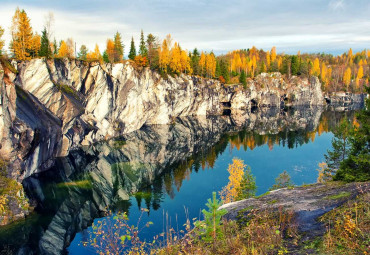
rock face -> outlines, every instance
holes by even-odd
[[[265,195],[259,198],[251,198],[223,205],[218,209],[225,209],[229,212],[223,217],[230,220],[236,220],[241,217],[246,216],[253,210],[265,210],[270,211],[287,210],[293,213],[298,228],[299,234],[303,236],[307,240],[317,238],[323,235],[326,230],[324,225],[318,221],[318,218],[324,214],[338,207],[347,201],[353,199],[359,194],[365,194],[370,192],[370,182],[364,183],[355,183],[343,184],[339,183],[317,184],[290,189],[286,188],[272,191]]]
[[[139,129],[145,125],[171,123],[175,118],[194,115],[201,116],[221,114],[223,109],[240,110],[248,111],[254,106],[280,107],[285,104],[297,106],[318,106],[324,103],[319,81],[314,77],[310,81],[294,77],[286,82],[280,73],[262,74],[249,81],[248,88],[244,90],[241,86],[226,87],[217,81],[184,75],[162,79],[159,74],[146,68],[137,71],[129,62],[114,64],[85,63],[75,60],[56,60],[34,59],[30,61],[12,62],[13,67],[2,65],[0,80],[1,87],[0,124],[1,155],[10,162],[11,175],[20,181],[31,174],[45,170],[52,166],[54,157],[68,155],[69,151],[82,145],[88,145],[101,140],[129,133]]]

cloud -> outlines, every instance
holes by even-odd
[[[331,0],[329,3],[329,8],[334,11],[343,11],[345,9],[345,5],[344,0]]]
[[[18,0],[19,8],[24,8],[31,19],[34,30],[40,33],[43,28],[44,15],[51,11],[55,13],[55,36],[58,41],[70,37],[76,41],[78,49],[81,44],[86,44],[91,50],[97,42],[103,51],[107,38],[112,37],[117,30],[122,34],[127,53],[132,35],[138,44],[141,28],[146,33],[152,33],[163,39],[168,33],[185,48],[190,49],[196,48],[208,51],[213,50],[217,53],[226,52],[234,49],[249,48],[254,45],[259,48],[268,49],[275,45],[280,52],[295,53],[299,50],[303,52],[333,52],[344,51],[351,47],[356,51],[370,46],[370,20],[368,14],[370,10],[370,5],[367,0],[346,1],[342,0],[263,0],[259,1],[243,0],[231,0],[226,3],[220,0],[154,0],[150,1],[142,0],[131,1],[121,0],[101,1],[97,0],[63,1],[34,0],[32,6],[27,0]],[[9,30],[11,19],[16,6],[12,0],[1,0],[5,1],[0,10],[0,25],[6,29],[5,38],[8,45],[10,39]]]

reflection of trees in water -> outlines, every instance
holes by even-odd
[[[72,152],[65,158],[58,159],[55,166],[49,171],[35,175],[24,181],[25,188],[32,199],[38,203],[36,210],[42,214],[41,220],[32,223],[33,227],[21,228],[20,232],[24,233],[22,241],[18,238],[7,238],[25,244],[29,250],[38,250],[39,248],[45,252],[60,249],[67,246],[77,232],[87,228],[95,218],[102,217],[102,213],[106,208],[128,212],[131,206],[131,201],[128,195],[133,195],[139,208],[144,207],[154,210],[158,210],[166,195],[174,198],[176,192],[180,191],[184,180],[189,179],[192,173],[214,168],[216,160],[227,148],[241,150],[252,150],[258,146],[268,145],[270,149],[277,145],[293,148],[314,140],[316,136],[332,130],[346,114],[353,121],[354,112],[341,113],[335,112],[324,112],[321,116],[319,123],[313,124],[312,118],[300,115],[302,119],[306,119],[308,123],[302,129],[288,121],[282,122],[274,114],[265,118],[257,117],[264,121],[254,126],[254,131],[233,126],[226,119],[204,120],[199,122],[195,120],[180,120],[168,130],[162,127],[139,131],[125,138],[125,143],[99,143],[89,148]],[[273,133],[269,132],[270,124],[275,125]],[[158,159],[161,155],[165,155],[160,163]],[[288,114],[294,121],[297,117]],[[266,129],[263,124],[268,124]]]

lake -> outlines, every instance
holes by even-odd
[[[142,215],[142,225],[149,221],[154,223],[148,228],[144,228],[140,235],[142,239],[151,240],[169,225],[177,231],[182,229],[187,218],[191,219],[199,217],[213,191],[219,192],[228,182],[228,166],[236,156],[249,166],[256,179],[257,195],[265,193],[274,183],[277,176],[286,169],[295,185],[300,185],[316,182],[318,163],[324,161],[324,155],[331,147],[332,131],[345,115],[353,120],[355,111],[331,111],[320,108],[285,109],[270,108],[251,112],[233,112],[231,116],[203,117],[189,117],[178,119],[170,125],[145,126],[141,129],[118,138],[73,150],[67,157],[57,159],[52,169],[32,176],[24,180],[23,184],[28,195],[35,203],[35,212],[25,220],[0,228],[0,240],[1,250],[13,253],[20,252],[24,254],[47,253],[91,254],[91,250],[80,244],[91,236],[92,231],[91,224],[105,217],[109,220],[113,220],[113,216],[104,216],[106,211],[124,211],[128,214],[130,224],[136,224],[141,214],[140,207],[150,210]]]

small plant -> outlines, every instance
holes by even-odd
[[[270,190],[274,190],[282,188],[287,188],[294,187],[294,183],[291,181],[291,177],[290,176],[285,169],[275,180],[275,184],[270,188]]]
[[[119,212],[114,215],[109,211],[105,214],[112,217],[106,217],[92,224],[92,232],[86,242],[82,242],[82,246],[91,248],[95,252],[100,255],[107,254],[145,254],[146,249],[148,249],[150,245],[154,244],[154,242],[150,244],[140,240],[139,234],[145,227],[149,227],[153,222],[147,222],[144,226],[140,226],[140,224],[143,213],[149,210],[142,208],[140,216],[136,226],[128,223],[129,219],[126,212]]]
[[[227,213],[226,209],[218,210],[218,208],[223,204],[216,197],[216,192],[213,192],[213,198],[208,200],[206,204],[208,211],[204,209],[202,211],[204,217],[204,221],[197,221],[193,224],[195,224],[197,234],[201,237],[203,241],[210,242],[222,237],[222,234],[220,225],[221,221],[221,217]]]

